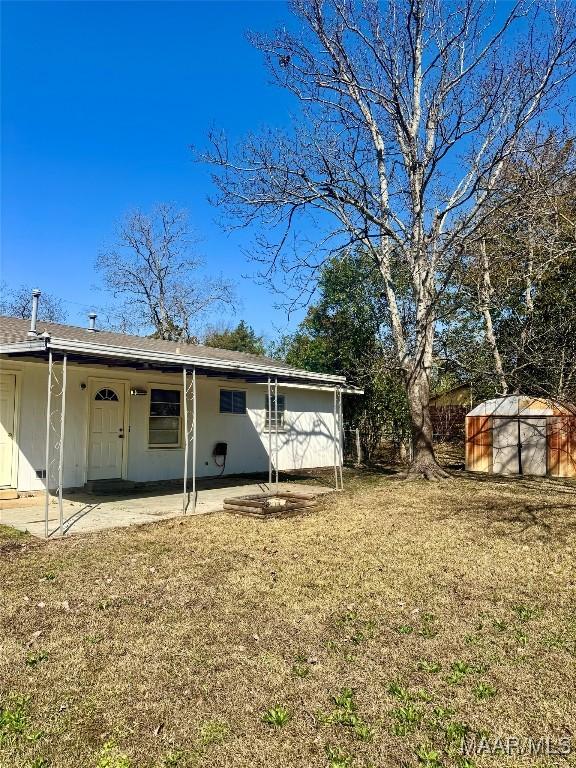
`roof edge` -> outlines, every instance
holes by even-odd
[[[198,366],[215,370],[232,371],[243,371],[262,374],[275,375],[333,383],[338,386],[346,383],[345,377],[293,368],[286,368],[282,366],[260,365],[256,363],[218,359],[141,349],[134,347],[130,348],[94,343],[85,343],[81,341],[52,337],[43,341],[17,342],[0,345],[0,353],[8,354],[12,352],[42,351],[46,349],[62,352],[76,352],[94,356],[102,355],[119,359],[131,360],[135,359],[181,366]]]
[[[0,354],[7,354],[17,352],[29,352],[42,351],[46,349],[46,338],[41,338],[43,339],[15,342],[9,342],[0,344]]]

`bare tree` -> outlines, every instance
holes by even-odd
[[[1,283],[0,288],[0,314],[2,315],[26,319],[30,318],[32,303],[31,295],[32,288],[24,285],[10,289],[6,283]],[[38,311],[38,320],[51,322],[62,323],[66,321],[66,314],[61,300],[49,293],[43,292],[39,302]]]
[[[446,476],[435,461],[429,406],[430,380],[438,306],[452,282],[454,255],[478,225],[478,213],[508,158],[519,151],[519,138],[537,119],[542,119],[557,106],[574,71],[576,51],[573,4],[568,2],[546,4],[520,0],[504,5],[472,0],[390,0],[386,3],[345,0],[296,0],[292,6],[302,29],[296,35],[284,28],[270,38],[254,37],[276,82],[300,99],[302,111],[292,130],[272,131],[249,138],[236,148],[229,148],[223,135],[214,135],[206,159],[214,165],[219,203],[243,225],[259,224],[257,247],[269,271],[283,268],[303,297],[327,254],[348,243],[361,243],[377,262],[387,302],[398,365],[403,374],[411,409],[413,460],[410,475],[431,478]],[[297,239],[298,232],[317,236],[311,245]]]
[[[149,215],[138,210],[128,215],[118,227],[116,244],[101,254],[97,262],[97,268],[102,274],[105,284],[122,302],[115,312],[115,323],[125,331],[152,330],[154,336],[162,339],[192,341],[195,326],[218,306],[231,306],[233,301],[233,288],[223,277],[209,278],[201,270],[203,263],[193,252],[194,244],[186,213],[168,204],[160,204]]]
[[[576,261],[576,150],[573,139],[552,132],[542,139],[539,135],[530,135],[524,140],[522,163],[506,163],[498,183],[485,203],[489,215],[480,210],[481,223],[475,237],[468,242],[462,265],[461,285],[471,287],[472,302],[483,321],[485,341],[489,349],[500,393],[504,395],[528,381],[534,393],[564,397],[576,370],[569,359],[574,337],[574,314],[567,305],[573,288],[566,276]],[[557,372],[555,377],[546,376],[538,383],[528,372],[547,369]],[[559,280],[564,282],[563,290],[555,286],[551,299],[549,285]],[[544,328],[543,310],[550,324]],[[557,309],[547,306],[552,300]]]

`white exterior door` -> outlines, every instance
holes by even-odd
[[[8,374],[0,374],[0,487],[12,486],[13,476],[14,446],[15,412],[15,376]]]
[[[87,476],[88,480],[109,479],[115,479],[122,478],[125,436],[124,431],[124,405],[125,393],[124,384],[119,382],[105,383],[100,381],[92,383],[91,392],[89,434],[88,465]]]

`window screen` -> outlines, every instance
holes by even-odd
[[[246,392],[241,390],[234,390],[220,389],[220,413],[241,414],[246,414]]]
[[[275,396],[272,394],[271,401],[271,409],[270,407],[268,395],[265,395],[265,402],[266,413],[265,424],[265,429],[276,430],[276,421]],[[285,426],[285,412],[286,406],[285,399],[285,395],[278,394],[278,429],[283,429]]]
[[[156,389],[152,388],[150,394],[149,435],[149,445],[156,447],[176,447],[180,446],[181,422],[181,415],[180,390]]]

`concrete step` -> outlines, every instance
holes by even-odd
[[[14,500],[19,498],[18,490],[14,489],[0,489],[0,500]]]
[[[86,483],[84,490],[88,493],[95,495],[120,495],[135,492],[143,485],[132,481],[117,479],[104,479],[102,480],[91,480]]]

